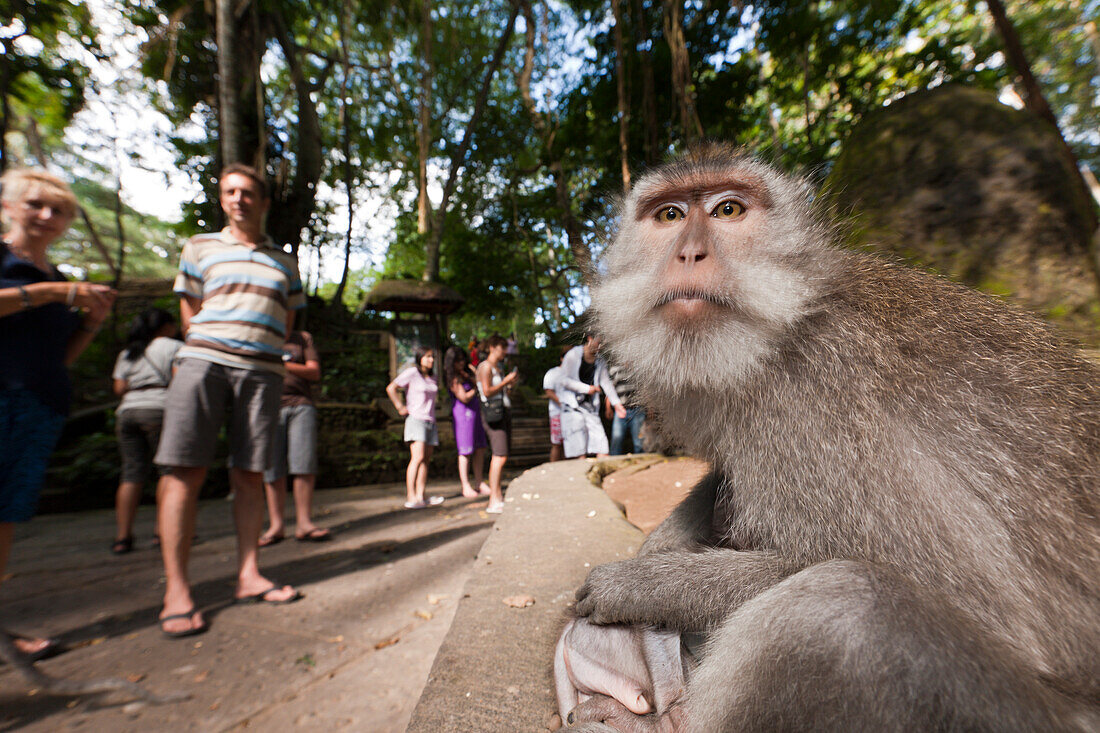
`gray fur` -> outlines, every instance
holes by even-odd
[[[711,463],[713,472],[631,560],[595,568],[578,594],[578,613],[598,623],[650,624],[710,634],[709,649],[688,689],[684,729],[701,731],[798,729],[851,730],[1100,730],[1100,371],[1045,325],[1004,303],[930,275],[833,246],[832,226],[814,211],[809,187],[731,148],[712,145],[643,177],[623,206],[621,230],[606,252],[606,277],[593,291],[593,309],[611,359],[633,364],[640,396],[665,435]],[[740,227],[688,220],[683,229],[658,231],[636,206],[663,189],[681,193],[750,179],[759,193]],[[687,283],[738,303],[720,320],[670,327],[655,304]]]
[[[89,695],[119,692],[141,701],[153,704],[167,704],[189,699],[190,695],[182,692],[175,692],[164,695],[157,695],[132,682],[118,678],[101,678],[84,681],[74,681],[57,678],[40,671],[17,650],[9,633],[0,630],[0,659],[18,671],[27,682],[49,694],[60,695]]]

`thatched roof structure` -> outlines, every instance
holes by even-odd
[[[388,311],[394,312],[450,314],[457,309],[466,301],[458,292],[442,284],[411,280],[382,280],[376,283],[366,295],[360,310]]]

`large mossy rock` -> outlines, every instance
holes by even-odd
[[[1092,199],[1064,154],[1055,130],[1038,116],[1002,105],[992,92],[955,85],[947,85],[907,96],[867,116],[854,129],[824,186],[825,196],[842,216],[851,216],[850,244],[884,252],[994,294],[1010,297],[1028,309],[1056,323],[1080,341],[1094,346],[1100,341],[1100,308],[1097,273],[1089,250],[1095,223]]]

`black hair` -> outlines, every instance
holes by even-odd
[[[444,383],[449,391],[454,381],[462,382],[462,377],[471,378],[470,369],[469,357],[465,351],[459,346],[452,346],[445,352],[443,368]]]
[[[435,353],[435,349],[430,346],[420,345],[415,348],[414,353],[414,364],[418,372],[423,373],[423,368],[421,362],[424,356],[430,353]]]
[[[148,308],[133,318],[130,322],[125,350],[126,358],[133,360],[141,356],[149,344],[165,325],[175,325],[175,318],[168,312],[159,308]]]

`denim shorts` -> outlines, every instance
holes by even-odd
[[[24,389],[0,390],[0,522],[26,522],[34,516],[49,459],[66,419],[46,405],[31,391]]]

